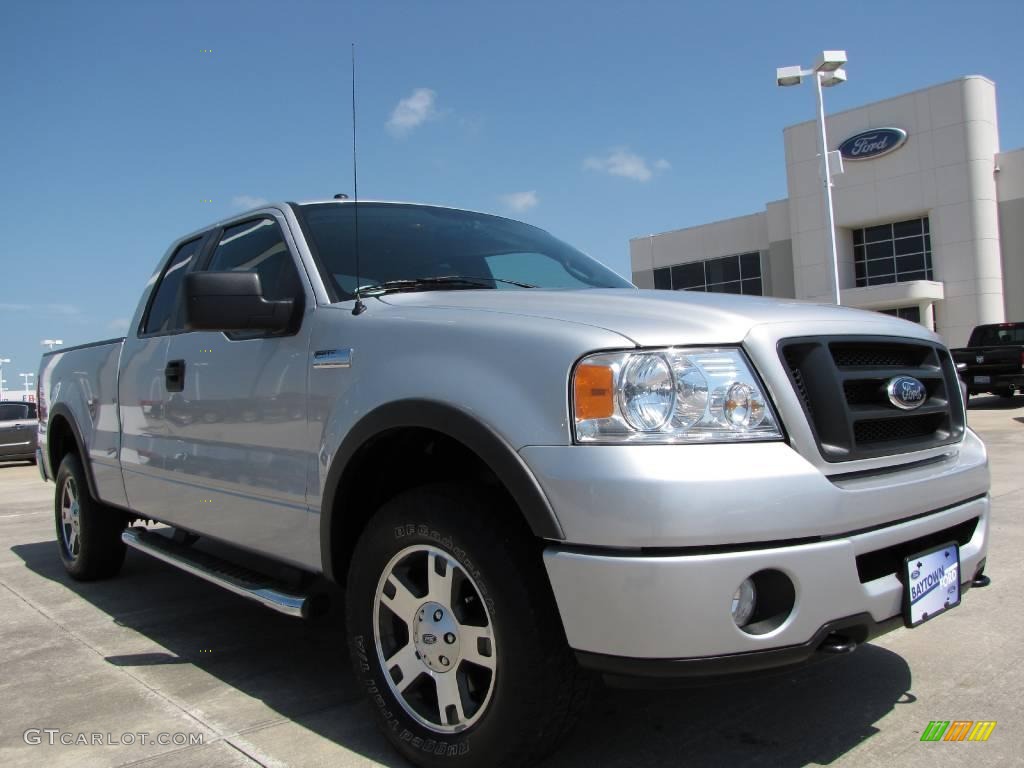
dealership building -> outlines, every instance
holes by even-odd
[[[896,314],[934,329],[952,346],[964,345],[975,324],[1024,320],[1024,150],[999,151],[995,84],[985,77],[971,76],[827,116],[829,150],[841,150],[845,172],[832,178],[842,305]],[[767,203],[764,210],[750,215],[633,239],[630,244],[633,281],[640,287],[738,293],[831,302],[833,293],[832,267],[820,167],[817,123],[813,120],[783,129],[788,198]]]

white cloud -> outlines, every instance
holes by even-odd
[[[241,209],[247,209],[263,207],[269,203],[267,199],[260,197],[243,194],[233,197],[231,203],[234,208]]]
[[[524,212],[537,206],[539,202],[539,197],[535,190],[513,192],[501,196],[500,200],[505,207],[515,212],[520,213]]]
[[[130,318],[117,318],[111,321],[108,325],[108,329],[113,332],[120,333],[126,333],[129,327],[130,322]]]
[[[426,121],[436,118],[439,114],[436,105],[436,92],[428,88],[417,88],[408,96],[400,100],[394,109],[386,125],[387,129],[394,135],[400,137],[406,136],[414,129]]]
[[[598,171],[643,182],[649,181],[653,176],[655,172],[665,171],[672,166],[663,157],[653,162],[653,170],[646,159],[624,147],[610,149],[602,155],[586,157],[582,166],[586,169]]]

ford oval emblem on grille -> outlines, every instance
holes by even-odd
[[[927,397],[927,390],[924,384],[915,378],[907,376],[898,376],[889,380],[886,386],[886,391],[890,402],[898,408],[905,410],[914,410],[923,404]]]

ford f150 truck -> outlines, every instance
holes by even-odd
[[[1024,390],[1024,322],[981,325],[972,331],[967,347],[951,350],[955,361],[962,369],[961,374],[970,394],[989,392],[1004,398],[1012,398],[1018,389]]]
[[[542,230],[504,218],[448,208],[394,203],[329,202],[271,205],[186,235],[172,245],[145,288],[126,337],[46,354],[40,372],[39,467],[54,482],[57,547],[68,573],[77,580],[114,576],[130,546],[290,615],[315,612],[315,583],[323,577],[344,586],[348,640],[355,674],[390,742],[418,765],[523,765],[552,749],[579,711],[597,672],[620,682],[740,673],[801,663],[820,653],[843,653],[896,626],[915,626],[959,605],[963,589],[986,584],[990,482],[984,445],[968,427],[953,359],[935,335],[918,325],[874,313],[792,301],[709,293],[642,290]],[[257,553],[303,576],[281,582],[213,553],[227,544],[239,553]]]

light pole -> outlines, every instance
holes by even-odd
[[[3,386],[5,382],[3,378],[3,365],[11,362],[11,358],[0,358],[0,400],[3,400],[4,394]]]
[[[804,77],[813,77],[817,96],[817,119],[819,131],[819,142],[821,163],[820,176],[824,187],[827,219],[826,225],[831,253],[833,285],[833,298],[837,306],[841,304],[840,295],[838,254],[835,232],[835,222],[831,180],[833,173],[842,173],[841,157],[838,152],[834,153],[836,170],[834,172],[829,157],[822,88],[838,85],[846,81],[847,77],[843,66],[847,61],[846,51],[822,51],[812,69],[804,69],[799,66],[777,68],[777,86],[784,87],[799,85]]]
[[[63,341],[59,339],[46,339],[41,341],[41,345],[48,346],[48,348],[51,352],[55,346],[63,345]]]
[[[29,380],[35,375],[31,371],[26,373],[19,373],[19,375],[23,380],[23,388],[26,395],[30,395],[32,382]]]

